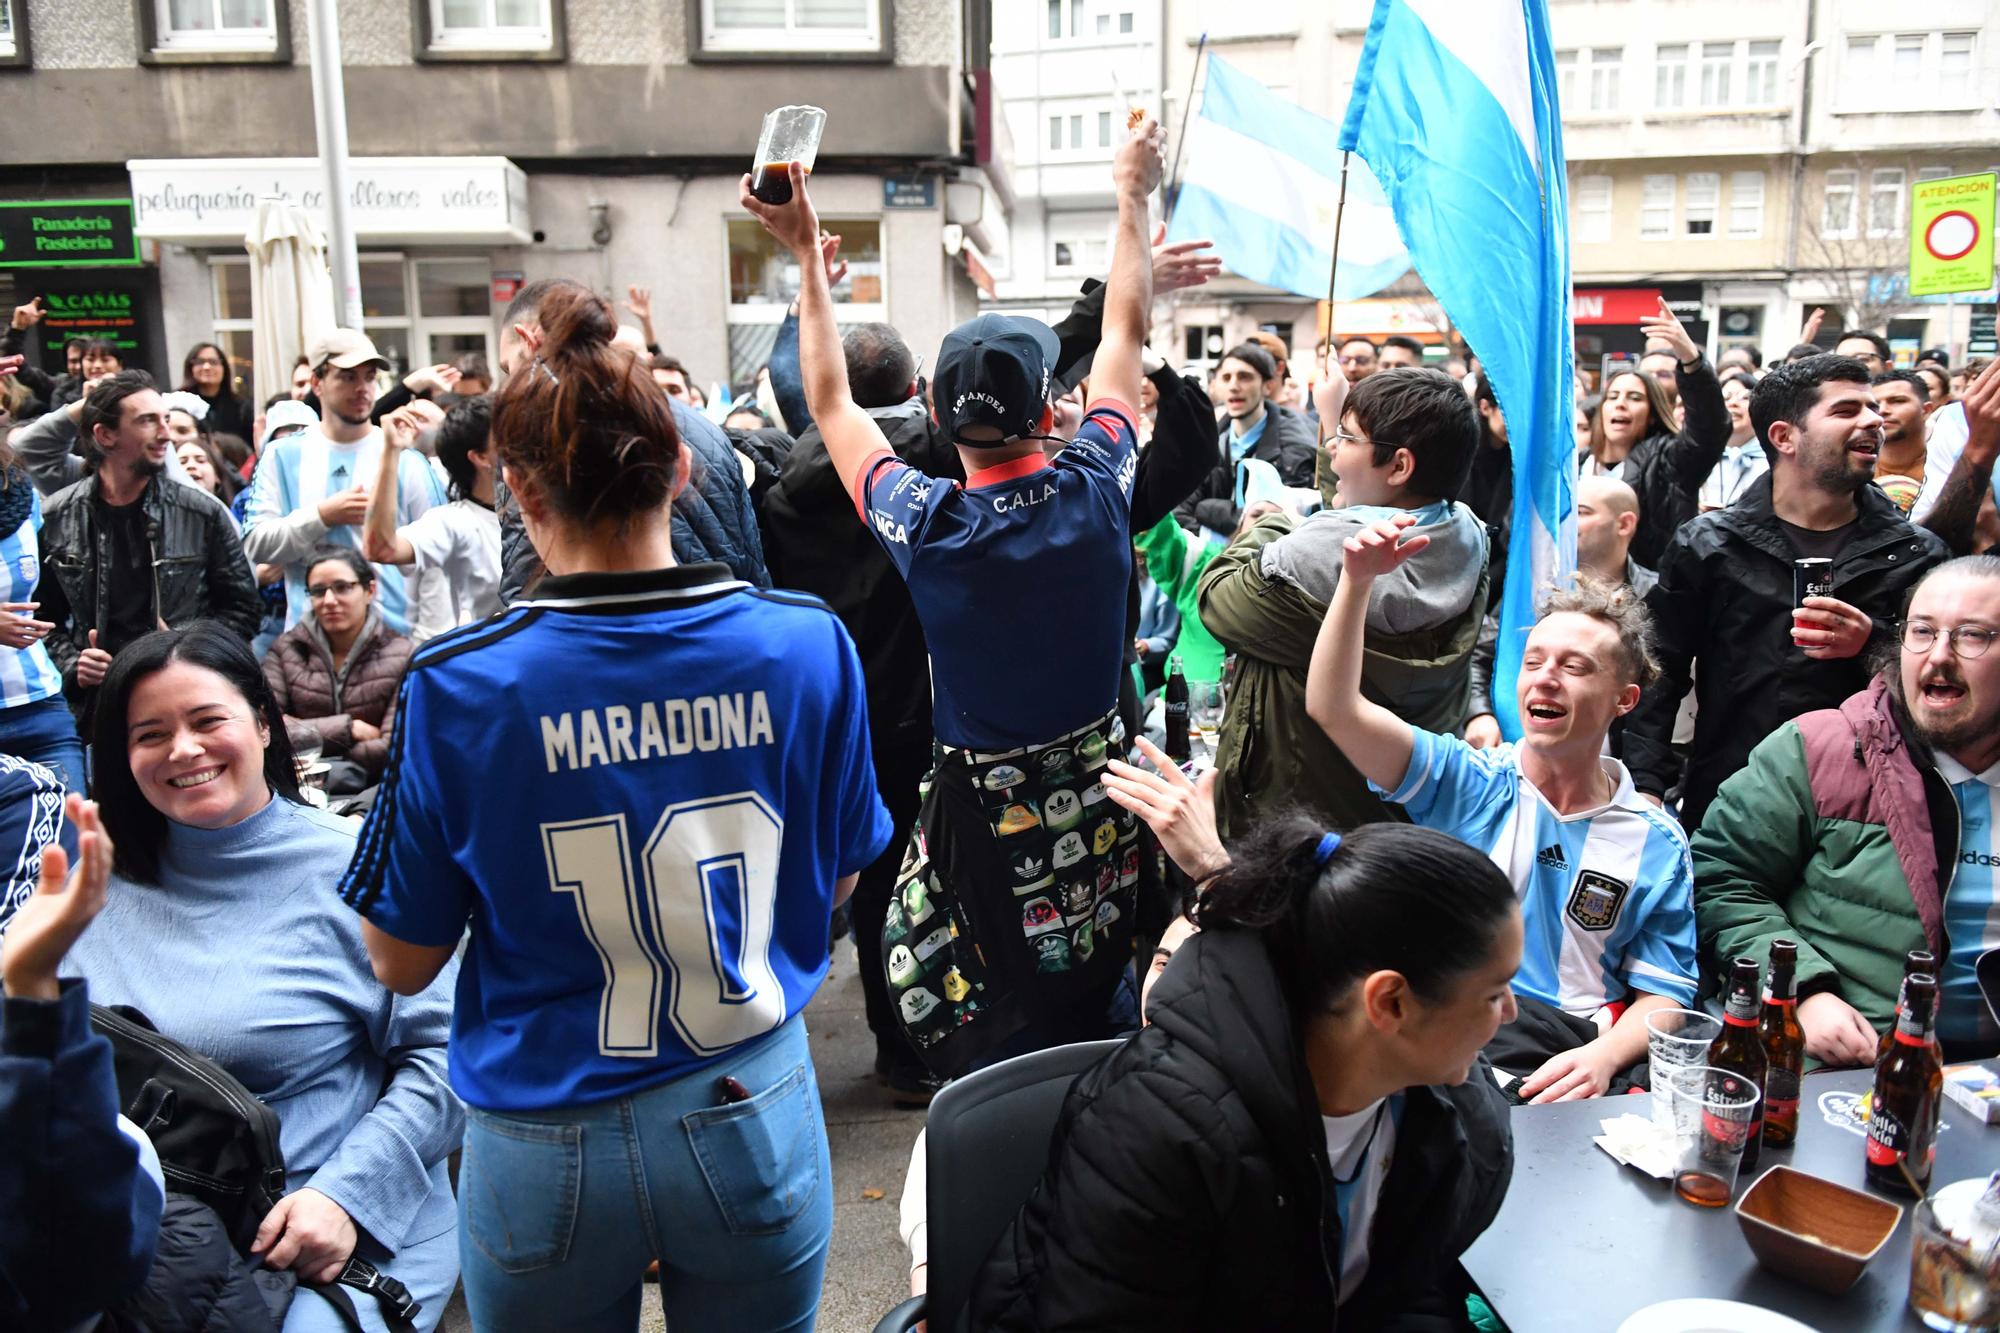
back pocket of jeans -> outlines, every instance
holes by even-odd
[[[568,1258],[577,1215],[580,1189],[582,1125],[517,1120],[467,1108],[478,1132],[466,1134],[458,1184],[468,1233],[481,1252],[504,1273],[521,1274],[561,1264]]]
[[[819,1192],[822,1133],[817,1090],[802,1064],[773,1085],[747,1100],[693,1112],[682,1118],[690,1144],[730,1234],[767,1235],[784,1231],[808,1208]]]

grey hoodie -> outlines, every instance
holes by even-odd
[[[1440,521],[1419,524],[1407,530],[1407,535],[1427,535],[1431,543],[1391,573],[1377,580],[1371,594],[1366,626],[1376,633],[1404,634],[1437,627],[1463,614],[1478,586],[1488,556],[1486,527],[1464,503],[1452,502]],[[1308,516],[1290,533],[1267,546],[1261,556],[1261,570],[1267,579],[1283,579],[1319,602],[1330,604],[1341,574],[1345,539],[1397,512],[1436,513],[1436,505],[1421,511],[1400,511],[1371,506],[1351,509],[1325,509]]]

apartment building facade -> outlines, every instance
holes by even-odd
[[[978,307],[979,241],[1005,210],[1004,165],[991,159],[988,0],[426,0],[337,0],[352,173],[349,203],[359,244],[366,329],[401,366],[493,349],[497,314],[522,283],[546,276],[574,276],[622,303],[628,285],[650,287],[658,338],[700,381],[745,382],[765,360],[797,281],[796,268],[736,203],[765,109],[808,102],[829,112],[813,190],[826,227],[841,234],[850,272],[836,293],[843,321],[890,320],[923,349]],[[75,331],[114,333],[142,364],[177,375],[182,352],[207,338],[247,361],[252,317],[243,233],[258,198],[285,197],[322,209],[325,186],[316,151],[306,0],[0,0],[0,115],[17,130],[0,149],[0,215],[19,216],[91,199],[129,210],[136,264],[0,267],[0,306],[46,292],[78,318],[49,321],[47,344]]]

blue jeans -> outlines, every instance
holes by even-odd
[[[644,1269],[657,1258],[666,1322],[671,1329],[811,1330],[819,1301],[833,1216],[830,1157],[804,1020],[797,1018],[694,1074],[622,1098],[578,1107],[501,1115],[468,1107],[458,1192],[462,1278],[473,1325],[484,1333],[558,1329],[630,1332],[638,1325]],[[723,1104],[718,1084],[732,1077],[753,1095],[746,1101]]]
[[[68,791],[81,795],[88,794],[83,748],[68,704],[59,694],[31,703],[0,709],[0,751],[46,766],[54,772]]]

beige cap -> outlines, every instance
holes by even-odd
[[[386,369],[391,365],[365,334],[352,329],[336,328],[315,339],[309,346],[306,353],[308,363],[315,368],[330,363],[336,368],[349,369],[376,362]]]

